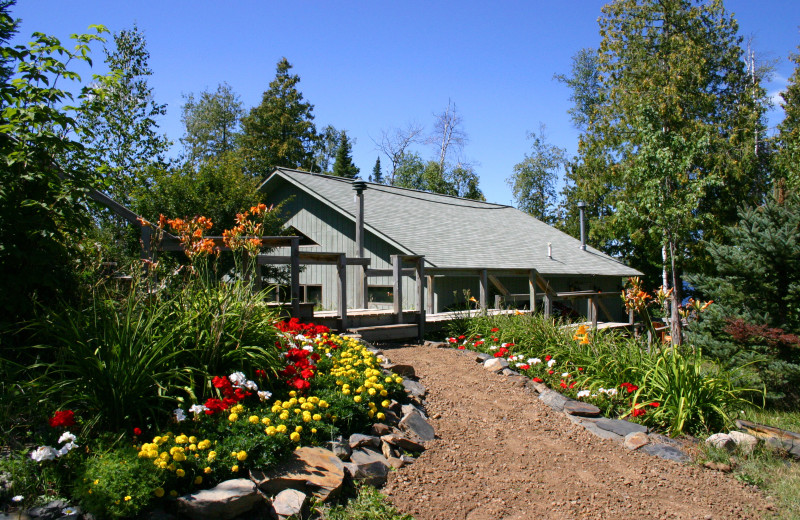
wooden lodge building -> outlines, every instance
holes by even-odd
[[[337,272],[337,265],[306,265],[300,273],[300,301],[315,303],[318,309],[335,309],[342,306],[345,293],[347,309],[392,309],[394,292],[402,295],[402,309],[414,309],[423,300],[428,315],[471,304],[473,308],[520,307],[577,314],[604,321],[620,321],[626,318],[619,297],[624,278],[641,273],[566,234],[510,206],[508,206],[277,167],[260,186],[268,204],[282,204],[285,226],[300,239],[300,252],[340,252],[353,262],[341,263],[338,269],[347,269],[345,274]],[[342,282],[347,286],[343,293],[339,287]],[[397,288],[394,283],[395,278],[402,280]],[[287,254],[288,249],[274,254]]]

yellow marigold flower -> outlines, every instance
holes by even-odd
[[[289,414],[286,410],[279,415],[279,419],[284,420],[284,421],[289,419]]]
[[[188,440],[189,440],[189,443],[194,444],[198,443],[197,442],[197,438],[194,436],[190,436]]]
[[[203,479],[201,475],[200,477],[199,475],[195,477],[194,481],[193,481],[195,485],[199,485],[202,484]]]
[[[267,417],[265,417],[261,419],[262,424],[266,425],[265,426],[270,424],[271,422],[271,420]]]
[[[153,443],[156,444],[160,444],[162,441],[160,436],[155,436],[153,439]]]
[[[174,464],[169,464],[167,467],[168,470],[171,471],[175,471],[176,467]]]
[[[362,399],[360,395],[357,395],[353,398],[354,402],[359,403],[363,400]]]
[[[375,413],[375,411],[373,410],[369,410],[368,415],[370,418],[374,417]]]
[[[317,433],[317,429],[316,428],[312,428],[311,431],[312,434],[316,434]]]
[[[228,418],[229,421],[232,422],[236,422],[236,421],[238,418],[238,414],[236,413],[231,413]]]
[[[163,488],[159,487],[154,490],[154,495],[159,498],[163,497],[165,493],[165,491]]]
[[[129,501],[133,498],[132,497],[128,495],[124,497],[124,501]]]
[[[295,432],[299,432],[298,433],[302,432],[303,428],[302,426],[299,426],[295,427]]]
[[[298,400],[294,397],[292,397],[289,401],[290,405],[293,406],[297,405],[298,404]]]
[[[303,404],[307,401],[305,397],[300,397],[299,399],[299,403]]]
[[[195,444],[191,444],[188,446],[188,450],[193,452],[196,451],[197,451],[197,445]]]
[[[287,430],[287,429],[286,425],[282,424],[281,424],[276,427],[277,432],[282,433],[286,432]]]
[[[316,421],[320,421],[322,418],[323,417],[319,414],[314,414],[312,417],[313,420]]]
[[[297,396],[297,392],[293,390],[289,392],[289,396],[292,398],[293,398]]]
[[[185,472],[183,469],[179,469],[176,471],[176,475],[179,477],[183,477],[185,476]]]
[[[244,406],[240,404],[232,407],[231,410],[234,413],[240,413],[244,411]]]
[[[210,474],[212,472],[212,468],[207,466],[207,467],[204,468],[204,473],[206,474]]]
[[[375,395],[377,392],[375,388],[369,388],[368,391],[369,395]]]
[[[402,378],[398,376],[399,377],[395,377],[394,381],[399,384],[402,383]]]
[[[186,435],[182,434],[175,438],[175,442],[178,444],[185,444],[189,443],[189,439]]]
[[[179,462],[185,461],[186,459],[186,457],[184,453],[182,452],[177,452],[173,457],[174,461]]]
[[[214,460],[217,456],[217,452],[216,451],[212,451],[208,453],[207,460],[210,462]]]
[[[169,460],[169,453],[165,452],[162,452],[159,456],[160,459],[165,460]]]
[[[258,416],[254,415],[253,415],[249,417],[248,420],[251,424],[257,424],[259,421],[260,420]]]
[[[315,396],[313,396],[309,398],[308,401],[314,404],[315,404],[319,403],[320,399],[317,397]]]
[[[328,408],[329,404],[324,400],[320,400],[319,403],[319,407],[322,408]]]
[[[210,446],[211,448],[211,444],[210,440],[206,439],[198,443],[198,447],[200,450],[204,450],[209,448]]]
[[[288,409],[292,406],[291,403],[287,402],[284,402],[281,406],[284,410]]]
[[[376,415],[377,419],[381,420],[385,419],[386,416],[385,415],[383,412],[378,412]]]
[[[296,432],[292,432],[290,435],[290,439],[294,442],[299,442],[300,438],[300,434]]]
[[[238,461],[245,461],[247,458],[248,454],[243,450],[242,450],[238,452],[236,456]]]
[[[97,479],[93,481],[93,485],[98,485],[99,483],[99,479]]]
[[[384,389],[382,389],[381,391],[380,389],[380,394],[382,397],[386,397],[388,395],[388,391]]]
[[[239,467],[238,465],[234,465],[231,467],[231,471],[235,473],[239,471]]]
[[[162,469],[166,469],[168,465],[167,464],[165,461],[161,460],[160,461],[155,463]]]
[[[271,436],[275,435],[276,431],[276,430],[274,426],[269,426],[264,430],[267,435]]]

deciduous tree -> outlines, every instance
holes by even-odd
[[[512,175],[507,181],[511,188],[517,207],[521,210],[548,224],[556,223],[558,204],[556,188],[566,162],[566,150],[547,143],[543,124],[538,134],[530,133],[529,138],[532,142],[532,150],[521,163],[516,164]]]
[[[211,157],[216,157],[236,149],[240,132],[241,121],[244,111],[239,97],[227,83],[221,83],[214,92],[202,91],[197,98],[191,93],[185,96],[182,117],[185,129],[185,135],[181,140],[184,146],[187,159],[190,163],[197,165]]]

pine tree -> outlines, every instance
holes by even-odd
[[[337,150],[335,163],[333,169],[333,175],[352,179],[358,176],[360,169],[354,165],[351,156],[351,144],[347,136],[345,131],[342,131],[339,146]]]
[[[382,171],[381,168],[380,157],[378,157],[375,164],[373,168],[372,174],[369,181],[381,184],[383,183]]]
[[[313,119],[313,105],[304,101],[302,93],[298,91],[299,76],[290,74],[292,66],[284,56],[277,64],[275,78],[264,93],[261,104],[251,109],[249,114],[242,119],[243,132],[241,149],[247,165],[246,169],[252,175],[266,175],[272,168],[280,166],[312,171],[314,164],[314,146],[318,139]]]
[[[188,161],[197,167],[203,160],[213,157],[217,157],[227,152],[233,151],[238,146],[240,123],[244,112],[238,96],[226,82],[218,86],[215,92],[202,91],[197,99],[193,94],[187,95],[183,110],[182,120],[185,127],[185,135],[181,140],[185,147]]]
[[[785,90],[781,94],[785,116],[784,120],[778,125],[778,149],[775,160],[778,174],[787,179],[788,186],[795,190],[800,190],[800,52],[790,55],[790,59],[795,63],[795,69]]]

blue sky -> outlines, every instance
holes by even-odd
[[[474,164],[488,201],[509,204],[513,196],[506,180],[530,148],[526,136],[545,123],[549,142],[575,153],[578,135],[568,118],[569,90],[552,78],[555,73],[569,73],[572,55],[580,49],[599,45],[597,22],[603,2],[592,0],[551,1],[357,2],[244,0],[224,2],[195,1],[21,0],[11,13],[23,21],[17,42],[26,42],[34,30],[66,39],[72,33],[85,32],[90,24],[103,24],[113,32],[137,24],[146,36],[154,74],[149,80],[158,102],[168,104],[168,114],[161,122],[161,128],[176,144],[183,133],[180,114],[184,94],[214,89],[223,81],[229,83],[248,108],[258,104],[274,75],[276,63],[284,56],[293,64],[305,98],[313,104],[318,129],[330,123],[356,140],[352,157],[366,179],[378,155],[373,139],[378,141],[382,130],[417,122],[431,131],[435,113],[443,110],[450,99],[463,117],[463,128],[470,138],[462,155]],[[800,2],[793,0],[727,0],[724,6],[736,14],[742,36],[753,36],[753,48],[764,57],[778,60],[775,77],[767,87],[772,95],[780,91],[793,71],[787,55],[800,45]],[[778,107],[769,114],[772,127],[783,117]],[[417,148],[423,158],[433,158],[433,150],[423,145]],[[94,72],[103,72],[102,55],[98,48]]]

